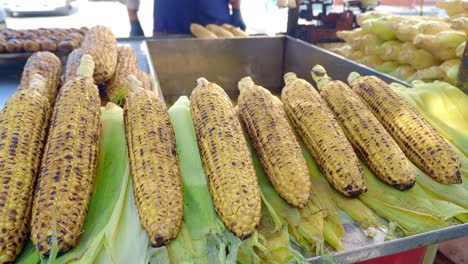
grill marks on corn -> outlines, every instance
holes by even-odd
[[[305,206],[309,198],[311,185],[309,173],[305,159],[302,154],[302,150],[286,118],[286,114],[281,106],[273,102],[273,95],[263,87],[255,86],[242,89],[238,100],[240,116],[242,121],[250,136],[252,143],[267,174],[275,190],[289,203],[295,206],[301,207]]]
[[[0,230],[0,263],[12,262],[22,249],[25,240],[29,231],[34,186],[39,167],[45,140],[50,111],[50,104],[46,97],[34,91],[21,90],[15,93],[8,101],[0,113]]]
[[[100,125],[100,104],[99,93],[91,78],[77,77],[67,82],[61,89],[54,110],[41,168],[33,206],[33,212],[31,238],[39,251],[43,255],[49,255],[52,244],[52,235],[53,217],[56,216],[57,237],[59,252],[66,252],[77,244],[86,217],[88,204],[93,186],[93,182],[96,170],[98,156]]]
[[[117,46],[117,63],[115,72],[111,79],[107,82],[106,89],[108,97],[111,101],[118,95],[121,90],[125,90],[125,95],[129,89],[128,75],[137,75],[137,56],[134,50],[130,47],[122,46]]]
[[[340,124],[356,152],[376,175],[383,181],[392,186],[398,189],[403,190],[411,188],[415,182],[415,176],[404,154],[398,145],[387,131],[361,99],[345,83],[338,81],[332,81],[326,85],[320,93],[335,114]]]
[[[37,52],[31,55],[28,59],[24,67],[19,88],[21,90],[25,90],[29,88],[32,79],[34,74],[39,74],[44,77],[45,81],[45,86],[46,96],[48,99],[50,104],[54,104],[59,88],[61,80],[61,75],[62,65],[60,59],[54,54],[50,52],[44,51],[46,52]]]
[[[342,129],[329,108],[311,84],[301,79],[296,79],[289,82],[283,90],[281,97],[286,111],[291,121],[324,174],[329,182],[333,185],[335,189],[347,196],[352,197],[356,197],[361,193],[366,191],[365,181],[363,171],[353,150]]]
[[[100,83],[104,82],[108,80],[113,76],[116,69],[117,61],[117,43],[115,37],[113,33],[108,27],[102,26],[93,26],[88,32],[82,42],[81,46],[81,50],[82,54],[89,54],[93,57],[95,64],[95,68],[93,77],[96,83]]]
[[[183,213],[183,192],[175,139],[174,133],[165,104],[160,100],[153,91],[142,90],[134,94],[127,94],[124,110],[127,143],[128,142],[131,173],[133,180],[134,194],[141,222],[148,233],[153,247],[159,247],[176,237],[180,229]]]
[[[461,162],[459,158],[447,143],[407,101],[395,92],[386,83],[374,76],[361,76],[351,83],[353,89],[366,103],[387,130],[393,137],[406,155],[420,168],[426,173],[440,183],[449,184],[456,184],[462,182],[461,175]]]
[[[193,91],[190,99],[191,103],[191,111],[203,163],[208,179],[210,191],[216,210],[226,226],[237,236],[241,238],[247,238],[253,233],[259,224],[261,213],[261,205],[260,194],[255,172],[248,147],[244,137],[243,132],[230,100],[222,88],[212,83],[207,84],[199,84]]]

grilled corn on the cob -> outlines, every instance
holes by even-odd
[[[116,69],[118,52],[117,51],[117,43],[114,35],[110,29],[104,26],[95,26],[95,27],[90,28],[81,45],[82,53],[85,54],[90,54],[93,58],[95,62],[95,67],[93,77],[96,83],[102,83],[108,80],[113,76]]]
[[[312,85],[303,79],[298,79],[294,73],[287,73],[284,77],[286,85],[282,91],[281,98],[288,116],[314,158],[316,160],[327,179],[336,190],[349,197],[355,197],[367,190],[362,169],[354,152],[342,129],[331,111]]]
[[[197,81],[198,85],[192,92],[190,100],[191,111],[204,168],[207,175],[210,190],[216,210],[226,226],[238,237],[245,238],[251,235],[256,229],[259,224],[261,215],[261,204],[259,187],[249,150],[240,124],[229,97],[221,87],[200,77]]]
[[[31,206],[34,194],[34,188],[44,145],[50,112],[50,104],[46,96],[45,86],[46,80],[38,74],[31,76],[29,89],[17,91],[9,99],[0,113],[0,131],[2,135],[0,139],[0,177],[2,193],[0,195],[0,263],[12,263],[21,250],[29,230],[31,211]]]
[[[415,176],[408,162],[406,157],[396,142],[357,94],[354,93],[349,86],[340,81],[333,81],[327,74],[324,68],[320,65],[316,65],[311,72],[313,78],[316,82],[321,95],[335,114],[336,117],[357,154],[382,181],[398,189],[403,190],[411,188],[415,183]]]
[[[181,177],[174,133],[165,104],[155,92],[143,89],[136,77],[131,76],[131,93],[127,94],[124,106],[124,116],[126,135],[129,151],[130,168],[133,180],[134,194],[141,222],[149,235],[153,247],[159,247],[176,237],[180,229],[183,213],[183,194]]]
[[[66,64],[65,72],[64,77],[64,83],[73,78],[76,77],[77,73],[78,66],[79,66],[82,55],[82,52],[80,48],[73,50],[68,56]]]
[[[37,52],[30,56],[27,61],[21,78],[20,89],[28,89],[33,75],[37,73],[44,77],[45,81],[45,92],[50,104],[54,104],[58,91],[60,83],[60,79],[61,75],[62,65],[59,58],[54,54],[50,52],[45,51],[43,52]]]
[[[396,93],[382,80],[374,76],[360,76],[356,73],[351,73],[348,78],[349,83],[353,89],[366,103],[387,130],[393,137],[406,155],[410,159],[420,168],[426,173],[440,183],[451,184],[461,183],[461,163],[460,159],[448,144],[406,100]]]
[[[136,74],[137,79],[141,82],[141,87],[147,90],[153,90],[153,87],[152,82],[148,74],[142,71],[138,70]]]
[[[256,152],[276,192],[290,204],[296,206],[301,207],[305,206],[309,198],[311,186],[310,177],[306,162],[301,149],[289,124],[286,115],[282,106],[275,103],[275,98],[269,91],[262,87],[256,85],[250,77],[245,77],[239,83],[240,94],[238,100],[240,118],[250,137]]]
[[[116,69],[114,74],[107,84],[106,87],[107,94],[110,101],[113,101],[116,96],[125,95],[129,89],[129,82],[128,77],[129,75],[136,76],[137,72],[137,56],[135,52],[131,47],[124,46],[120,46],[117,48],[118,52],[118,56]]]
[[[93,80],[92,76],[94,65],[91,55],[84,54],[78,69],[78,76],[68,81],[60,90],[52,115],[51,123],[40,171],[32,210],[31,239],[41,255],[45,256],[49,255],[54,240],[52,235],[56,233],[59,253],[67,251],[75,246],[81,233],[86,216],[88,204],[93,186],[98,156],[100,132],[100,101],[98,89]]]

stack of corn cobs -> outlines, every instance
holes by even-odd
[[[90,29],[81,46],[70,55],[60,90],[61,64],[56,56],[47,52],[34,53],[26,64],[18,91],[9,99],[0,114],[0,173],[2,192],[0,199],[0,263],[13,262],[29,236],[41,258],[63,256],[79,247],[81,236],[86,236],[87,226],[98,220],[87,218],[88,205],[91,198],[100,155],[112,151],[112,146],[99,144],[108,134],[119,133],[118,129],[101,133],[109,125],[111,112],[124,117],[116,125],[124,126],[131,174],[134,198],[141,224],[146,231],[151,246],[167,248],[168,260],[174,263],[239,262],[281,262],[290,260],[303,261],[304,257],[291,247],[290,240],[307,253],[324,253],[324,240],[336,250],[343,250],[344,229],[336,208],[336,204],[364,228],[384,226],[370,208],[389,221],[398,223],[406,235],[446,226],[445,219],[439,219],[435,198],[423,215],[431,218],[430,224],[421,228],[409,225],[404,213],[396,213],[376,199],[378,190],[386,190],[389,201],[400,195],[399,203],[404,204],[407,198],[416,204],[423,198],[414,192],[426,192],[414,185],[421,171],[425,181],[439,188],[462,183],[460,158],[449,145],[418,113],[413,107],[378,77],[350,73],[347,84],[332,80],[319,64],[310,71],[318,89],[293,73],[284,74],[285,85],[279,98],[247,77],[239,81],[240,96],[236,108],[222,87],[200,77],[189,99],[182,96],[169,110],[152,87],[147,75],[137,70],[137,58],[132,48],[118,46],[109,28],[98,26]],[[441,213],[442,217],[456,217],[462,222],[467,222],[467,201],[454,201],[454,213]],[[97,84],[105,83],[108,99],[123,105],[123,110],[112,102],[102,107]],[[96,252],[71,257],[76,261],[82,257],[97,256]]]
[[[444,8],[449,16],[448,18],[443,18],[427,16],[402,16],[385,13],[374,12],[364,13],[358,17],[357,22],[361,27],[351,31],[337,31],[337,36],[343,39],[347,45],[332,50],[338,54],[405,81],[410,82],[417,80],[428,82],[438,80],[443,81],[456,85],[462,56],[466,46],[468,30],[468,3],[464,1],[441,2],[436,3],[440,8]]]

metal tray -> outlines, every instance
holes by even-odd
[[[282,77],[285,72],[294,71],[300,77],[312,81],[309,71],[313,65],[320,64],[326,67],[330,76],[335,79],[344,81],[352,70],[366,75],[370,74],[378,76],[387,82],[398,82],[409,87],[409,84],[388,75],[377,72],[365,66],[358,64],[320,48],[297,39],[283,36],[276,37],[264,37],[204,40],[198,39],[159,39],[147,40],[151,70],[156,78],[157,88],[161,91],[166,103],[171,104],[180,96],[184,95],[189,96],[195,85],[195,80],[201,76],[222,86],[232,99],[237,99],[238,94],[237,83],[243,76],[250,75],[255,82],[269,89],[274,93],[279,94],[283,85]],[[346,250],[335,254],[338,263],[350,263],[370,259],[462,237],[468,235],[468,224],[459,225],[425,233],[384,242],[385,233],[381,233],[373,239],[367,238],[359,227],[348,220],[343,220],[346,233],[343,242]],[[321,263],[321,257],[313,257],[308,260],[313,263]]]

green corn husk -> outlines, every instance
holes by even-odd
[[[311,177],[311,182],[313,186],[309,203],[316,207],[320,211],[324,218],[323,234],[326,242],[338,251],[344,250],[344,247],[340,239],[344,236],[345,232],[336,204],[333,198],[332,190],[319,168],[317,164],[313,159],[311,155],[307,150],[303,142],[299,140],[303,150],[303,153],[307,163]]]
[[[374,227],[372,228],[386,229],[385,225],[381,223],[377,215],[359,199],[351,198],[346,197],[339,193],[335,190],[333,190],[332,195],[334,200],[338,207],[342,210],[348,215],[357,223],[358,223],[361,228],[367,228]]]
[[[190,110],[190,103],[187,97],[183,96],[169,109],[169,114],[171,122],[174,128],[184,190],[184,218],[180,233],[175,240],[168,244],[168,255],[171,263],[236,263],[237,251],[242,242],[226,229],[215,211],[209,191],[197,144],[194,127],[192,121]]]
[[[447,220],[458,215],[462,216],[468,212],[466,209],[449,202],[433,199],[425,193],[418,183],[411,189],[402,192],[393,188],[378,180],[366,166],[361,163],[365,175],[368,188],[367,192],[359,196],[359,199],[376,212],[380,216],[391,222],[396,222],[406,235],[411,235],[430,231],[448,226]]]

